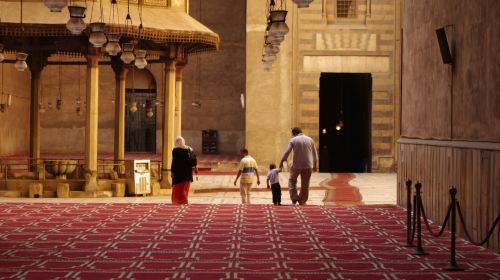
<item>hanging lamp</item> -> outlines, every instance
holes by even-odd
[[[67,0],[43,0],[44,4],[49,8],[51,12],[61,12],[63,8],[67,6]]]
[[[315,0],[292,0],[296,5],[297,3],[298,8],[306,8],[310,6],[308,5],[314,1]]]
[[[24,71],[28,66],[26,62],[28,55],[27,53],[19,52],[20,53],[16,53],[16,61],[14,65],[15,69],[19,71]]]
[[[75,5],[69,5],[68,8],[70,14],[70,18],[67,23],[66,26],[67,28],[72,34],[77,35],[81,34],[86,28],[86,25],[83,19],[85,16],[86,7]]]
[[[26,60],[28,56],[28,54],[23,52],[19,52],[17,53],[16,54],[16,61],[14,65],[15,69],[19,71],[24,71],[28,66],[26,62]],[[23,0],[21,0],[20,3],[20,23],[22,33],[24,31],[23,22]]]
[[[136,50],[135,53],[135,66],[139,69],[143,69],[147,66],[147,62],[145,58],[147,53],[146,50]]]
[[[132,98],[136,99],[135,98],[135,68],[132,68]],[[138,109],[137,103],[136,101],[132,101],[130,105],[129,111],[132,113],[135,113]]]
[[[0,112],[2,113],[6,110],[6,106],[4,102],[4,92],[3,87],[4,89],[4,71],[3,62],[1,65],[2,72],[1,77],[2,86],[1,84],[0,101]]]
[[[124,43],[123,46],[123,51],[120,57],[120,58],[124,63],[128,64],[134,61],[135,57],[133,52],[134,48],[134,45],[130,43]]]
[[[99,3],[100,18],[99,21],[90,23],[91,35],[90,33],[89,41],[95,48],[99,48],[103,46],[107,43],[107,39],[104,32],[105,30],[105,24],[102,19],[103,13],[102,0],[100,0]],[[92,7],[92,11],[93,13],[94,3],[93,1]]]
[[[95,47],[98,48],[104,46],[105,43],[106,45],[107,39],[104,33],[105,27],[105,23],[101,22],[92,22],[94,23],[90,23],[91,33],[89,38],[89,42]]]
[[[120,37],[121,37],[119,33],[113,32],[109,32],[111,33],[107,33],[107,36],[108,42],[106,46],[105,51],[111,56],[116,56],[119,52],[123,51],[122,50],[119,44]],[[115,17],[119,17],[118,12],[117,2],[116,0],[112,0],[111,2],[110,11],[110,19],[109,21],[110,25],[115,25],[116,23]]]
[[[62,66],[60,62],[59,67],[58,83],[59,89],[59,96],[57,100],[56,101],[56,109],[61,111],[63,103],[62,96],[62,85],[61,81],[62,71]],[[60,61],[61,63],[61,58]]]
[[[287,10],[286,9],[286,3],[284,4],[282,0],[280,0],[280,6],[276,7],[275,1],[271,0],[269,11],[269,35],[274,36],[282,36],[286,35],[289,31],[289,29],[285,21],[286,21]]]
[[[4,47],[4,45],[0,43],[0,62],[2,62],[5,58],[4,51],[3,53]]]
[[[43,70],[40,74],[40,84],[41,82],[40,89],[40,99],[38,103],[38,112],[40,113],[44,113],[46,112],[44,104],[44,94],[43,87],[44,89],[43,83],[44,79],[43,78]]]

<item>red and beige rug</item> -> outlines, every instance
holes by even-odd
[[[469,279],[500,279],[500,256],[459,239],[457,260],[464,272],[442,272],[449,259],[449,238],[436,239],[424,235],[424,248],[430,256],[412,256],[413,249],[399,247],[405,237],[405,211],[397,207],[352,207],[245,205],[202,205],[176,206],[165,204],[98,204],[62,203],[58,204],[40,203],[0,203],[0,279],[270,279]]]

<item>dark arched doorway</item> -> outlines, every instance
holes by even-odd
[[[319,149],[320,157],[320,172],[371,172],[371,118],[372,96],[372,79],[370,73],[322,73],[320,80],[320,145]]]
[[[156,153],[156,101],[157,97],[156,88],[156,81],[150,71],[146,69],[139,70],[135,68],[128,73],[126,92],[126,99],[127,109],[125,115],[125,152],[145,152]]]

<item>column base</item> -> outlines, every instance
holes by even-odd
[[[162,180],[160,181],[160,185],[162,189],[169,189],[172,187],[172,183],[171,172],[169,171],[162,170]]]
[[[96,191],[100,190],[100,188],[97,182],[97,171],[89,170],[90,171],[86,171],[85,176],[86,184],[85,182],[84,190],[87,192],[92,191]]]

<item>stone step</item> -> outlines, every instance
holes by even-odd
[[[112,197],[113,195],[112,191],[71,191],[70,194],[70,198],[103,198]]]
[[[22,197],[22,193],[21,191],[9,190],[0,190],[0,197],[4,197],[17,198]]]

